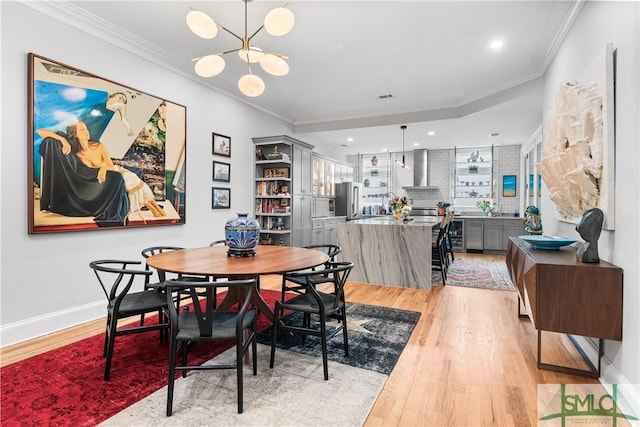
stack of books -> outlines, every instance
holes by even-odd
[[[287,153],[279,152],[273,152],[271,153],[267,153],[266,156],[267,160],[283,160],[290,161],[290,157]]]

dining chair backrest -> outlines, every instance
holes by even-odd
[[[90,267],[94,272],[109,304],[118,307],[126,295],[130,290],[137,277],[147,278],[153,273],[147,270],[129,268],[133,265],[141,265],[141,261],[115,260],[97,260],[90,262]]]
[[[183,247],[173,246],[153,246],[145,248],[141,252],[142,256],[146,259],[154,255],[184,249]],[[161,270],[154,269],[158,277],[158,282],[161,283],[167,280],[166,273]],[[151,268],[145,263],[145,269],[151,272]],[[149,277],[146,283],[149,284],[151,278]]]
[[[319,293],[316,288],[318,275],[322,277],[322,282],[328,282],[324,278],[329,278],[334,286],[332,294],[335,296],[332,301],[332,306],[326,308],[334,309],[339,307],[344,301],[344,286],[354,265],[352,262],[343,261],[341,262],[330,262],[326,264],[326,268],[320,272],[306,271],[289,275],[294,276],[306,283],[305,291],[310,292],[319,304],[322,300]]]
[[[242,287],[246,288],[246,295],[235,310],[241,318],[248,310],[249,305],[254,293],[255,285],[255,279],[233,280],[222,282],[202,282],[182,281],[178,279],[166,281],[167,297],[171,302],[171,294],[179,293],[187,296],[192,307],[189,311],[197,320],[197,326],[199,330],[199,340],[216,339],[213,335],[218,317],[215,315],[216,311],[216,306],[213,301],[219,289],[222,288],[228,289]],[[169,317],[172,328],[179,328],[178,317],[178,312],[174,304],[169,304]],[[235,327],[235,325],[224,325],[223,328]],[[205,297],[204,303],[200,298],[204,295]]]

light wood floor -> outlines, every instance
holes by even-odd
[[[365,426],[533,426],[537,424],[536,392],[538,383],[597,383],[597,380],[540,370],[536,368],[537,346],[537,335],[529,320],[517,318],[517,298],[515,292],[486,290],[451,286],[437,286],[431,291],[348,283],[346,296],[349,301],[419,311],[422,315],[406,347],[366,420]],[[0,357],[2,366],[102,332],[105,320],[99,320],[0,350]],[[563,335],[545,333],[543,361],[583,368],[576,350]],[[266,289],[279,289],[279,276],[261,278],[261,286]],[[476,258],[504,261],[504,256],[492,255],[458,254],[460,258]]]

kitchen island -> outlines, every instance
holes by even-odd
[[[359,220],[354,220],[338,224],[337,235],[338,244],[342,248],[341,259],[353,262],[354,267],[349,277],[349,281],[431,290],[432,285],[431,280],[431,251],[433,230],[440,225],[438,217],[414,217],[408,222],[397,222],[387,217],[379,217]]]

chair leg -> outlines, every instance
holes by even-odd
[[[103,352],[102,357],[104,358],[107,356],[108,342],[110,334],[111,314],[112,313],[108,313],[107,318],[105,329],[105,337],[103,347]]]
[[[105,381],[110,379],[110,372],[113,353],[114,348],[115,344],[116,331],[117,327],[117,320],[114,316],[110,316],[112,320],[108,326],[108,332],[106,354],[106,359],[104,377]]]
[[[187,354],[189,345],[189,341],[182,341],[182,366],[187,366],[187,358],[188,360]],[[187,374],[187,370],[182,370],[182,378],[186,378]]]
[[[242,344],[242,340],[237,340],[236,345],[236,362],[237,384],[237,398],[238,412],[240,415],[243,411],[243,381],[244,347]]]
[[[251,335],[250,336],[252,340],[252,345],[253,361],[252,359],[253,367],[253,376],[257,375],[257,319],[257,314],[255,315],[252,327]]]
[[[170,354],[169,365],[168,388],[166,413],[167,417],[172,415],[172,407],[174,390],[175,374],[175,370],[177,355],[177,346],[175,338],[171,338],[170,349]]]
[[[326,326],[326,322],[325,318],[320,318],[320,327],[321,331],[320,338],[321,336],[322,355],[323,361],[324,379],[328,381],[328,356],[327,339]]]
[[[281,310],[280,305],[277,300],[275,304],[274,315],[274,320],[272,328],[273,329],[272,336],[272,341],[270,357],[270,366],[271,370],[274,366],[274,361],[276,345],[279,320]]]
[[[341,311],[342,313],[341,320],[343,324],[342,323],[343,331],[343,342],[345,354],[345,358],[349,356],[348,334],[347,328],[346,309],[346,305]]]

